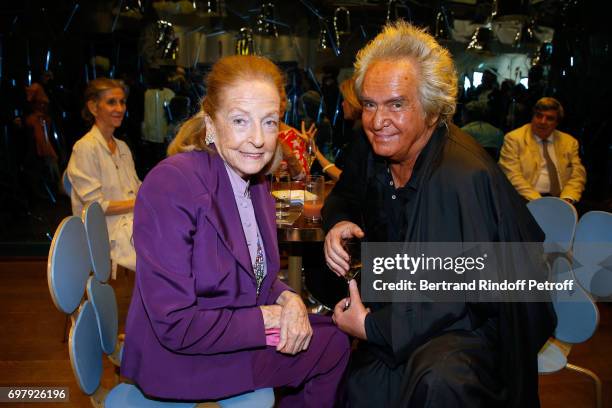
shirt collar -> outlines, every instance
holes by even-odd
[[[224,161],[225,168],[229,177],[233,192],[236,197],[243,198],[250,198],[250,189],[249,191],[250,184],[250,180],[245,180],[241,177],[236,172],[228,163]]]
[[[106,140],[97,126],[94,124],[92,127],[91,131],[94,137],[103,147],[109,154],[111,154],[110,147],[109,149],[108,144]],[[117,146],[117,150],[119,150],[119,146],[117,142],[116,144]],[[110,136],[113,138],[114,140],[114,136]]]
[[[439,150],[438,148],[444,143],[448,131],[446,126],[440,126],[435,129],[425,147],[421,150],[413,168],[413,172],[411,177],[407,184],[410,188],[417,190],[421,180],[420,180],[424,172],[425,163],[434,159],[433,154]]]
[[[397,186],[397,189],[408,187],[414,190],[417,190],[423,174],[425,166],[424,164],[431,160],[434,160],[434,156],[446,139],[446,136],[448,131],[446,126],[439,126],[433,133],[430,139],[422,150],[421,150],[413,168],[412,174],[405,186]],[[377,156],[374,156],[379,159],[378,163],[378,171],[381,176],[381,180],[386,184],[387,180],[392,180],[388,163],[383,159]],[[386,178],[388,175],[389,179]]]
[[[543,140],[532,131],[531,130],[531,134],[534,139],[538,144],[542,145],[544,144],[544,140]],[[556,131],[554,129],[553,131],[549,137],[546,140],[547,143],[554,143],[555,139],[555,135]]]

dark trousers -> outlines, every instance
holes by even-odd
[[[351,363],[348,382],[348,396],[350,408],[371,407],[434,408],[467,407],[471,408],[503,406],[507,396],[500,379],[499,356],[497,351],[492,348],[489,340],[476,331],[454,331],[437,336],[415,350],[407,363],[391,368],[372,355],[368,357],[356,357],[357,361]]]
[[[314,332],[308,349],[293,356],[277,352],[273,347],[253,351],[253,367],[254,383],[256,388],[275,387],[292,387],[288,394],[282,396],[277,406],[290,408],[309,407],[317,408],[334,407],[337,403],[337,398],[342,394],[341,384],[348,361],[350,351],[348,337],[334,325],[329,317],[316,315],[310,315],[310,321]]]

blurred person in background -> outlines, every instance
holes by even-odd
[[[555,98],[545,97],[538,100],[533,109],[533,115],[530,123],[524,125],[510,132],[505,136],[504,141],[500,154],[499,165],[515,188],[525,199],[529,201],[545,196],[552,196],[559,197],[573,204],[579,201],[586,185],[586,171],[580,160],[579,151],[579,143],[574,137],[564,132],[557,130],[557,126],[563,118],[564,112],[563,106]]]
[[[142,135],[145,171],[147,172],[165,157],[169,132],[169,105],[175,94],[172,90],[167,87],[167,82],[165,74],[159,70],[154,70],[150,73],[149,86],[144,95],[144,116],[142,124]]]
[[[46,186],[47,194],[54,194],[57,190],[58,183],[60,179],[60,173],[58,163],[58,156],[56,148],[52,142],[52,120],[49,114],[49,98],[41,84],[35,83],[26,88],[26,98],[32,111],[26,116],[25,124],[28,135],[29,147],[25,166],[29,167],[26,171],[33,176],[35,184],[34,191],[40,198],[46,195],[41,187]]]
[[[488,109],[487,104],[480,101],[471,101],[466,104],[464,112],[465,118],[465,125],[461,129],[472,136],[489,154],[496,162],[499,155],[499,151],[503,143],[504,135],[502,131],[488,122]]]
[[[85,91],[85,106],[82,111],[83,119],[92,125],[90,131],[75,143],[67,168],[67,175],[72,185],[71,196],[73,214],[80,217],[85,204],[94,201],[99,202],[105,213],[111,247],[111,258],[113,262],[113,276],[116,276],[116,266],[120,265],[131,270],[136,270],[136,256],[132,241],[133,215],[135,200],[141,183],[136,173],[132,155],[126,143],[114,137],[113,132],[121,126],[126,110],[127,89],[123,82],[106,78],[99,78],[89,82]]]
[[[336,158],[335,162],[332,162],[317,149],[316,154],[316,158],[321,167],[323,173],[327,174],[332,180],[337,181],[342,173],[342,163],[347,147],[353,142],[354,138],[363,136],[361,125],[361,119],[362,107],[355,89],[355,82],[353,77],[344,80],[339,86],[343,99],[342,103],[343,117],[351,127],[351,134],[346,145],[341,150]]]
[[[312,135],[317,131],[313,122],[307,132],[304,128],[304,123],[302,120],[302,132],[282,121],[279,124],[278,143],[281,149],[284,163],[282,164],[289,172],[293,180],[303,180],[306,175],[310,174],[310,167],[308,159],[307,145],[309,137],[308,135]],[[283,117],[286,109],[287,103],[286,99],[281,101],[281,117]]]

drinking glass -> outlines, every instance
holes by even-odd
[[[272,193],[275,199],[276,213],[276,218],[281,219],[286,218],[289,214],[291,202],[291,178],[289,172],[284,170],[281,170],[273,174],[272,189]]]
[[[351,280],[356,279],[361,271],[362,267],[361,248],[361,240],[357,238],[351,238],[343,241],[342,245],[345,250],[349,255],[349,269],[344,276],[348,286],[348,284]],[[345,309],[348,309],[350,305],[350,292],[347,288],[348,293],[347,298],[345,305]]]
[[[310,137],[306,145],[306,158],[309,169],[313,166],[312,165],[316,159],[316,151],[317,151],[315,139],[314,137]]]
[[[318,176],[308,175],[304,181],[304,197],[303,214],[305,219],[310,222],[319,222],[321,218],[321,209],[323,205],[325,183],[323,176]]]

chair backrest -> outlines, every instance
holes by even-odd
[[[94,201],[86,205],[83,212],[83,221],[85,228],[87,239],[93,270],[96,277],[100,282],[105,282],[109,279],[111,271],[110,244],[105,214],[98,202]]]
[[[242,394],[228,399],[216,401],[217,405],[222,408],[273,408],[275,405],[275,398],[273,388],[264,388]]]
[[[87,292],[88,298],[92,305],[94,310],[98,326],[102,349],[106,354],[110,354],[114,352],[117,341],[118,327],[118,311],[115,293],[113,289],[109,284],[101,283],[93,276],[90,276],[87,282]]]
[[[77,318],[71,329],[69,337],[69,354],[72,368],[78,384],[81,389],[85,394],[90,395],[94,393],[99,387],[103,372],[102,351],[97,322],[94,310],[92,304],[87,300],[82,304]]]
[[[574,272],[582,286],[591,293],[599,297],[604,297],[612,295],[612,213],[600,211],[590,211],[582,216],[577,226],[573,250],[574,266]]]
[[[49,252],[47,270],[48,286],[54,303],[59,310],[69,315],[78,307],[85,292],[86,283],[91,269],[91,265],[84,226],[79,217],[69,216],[60,223],[54,235]]]
[[[567,253],[571,247],[574,236],[578,218],[576,210],[573,206],[564,200],[556,197],[543,197],[538,199],[530,201],[527,206],[529,210],[545,234],[544,249],[544,253]]]
[[[599,322],[599,313],[596,305],[594,301],[590,296],[576,281],[573,274],[570,262],[565,257],[559,257],[554,260],[552,271],[552,279],[559,283],[571,280],[575,283],[571,290],[554,292],[553,303],[557,316],[557,324],[554,335],[558,339],[565,342],[574,344],[583,342],[587,340],[594,334]]]

